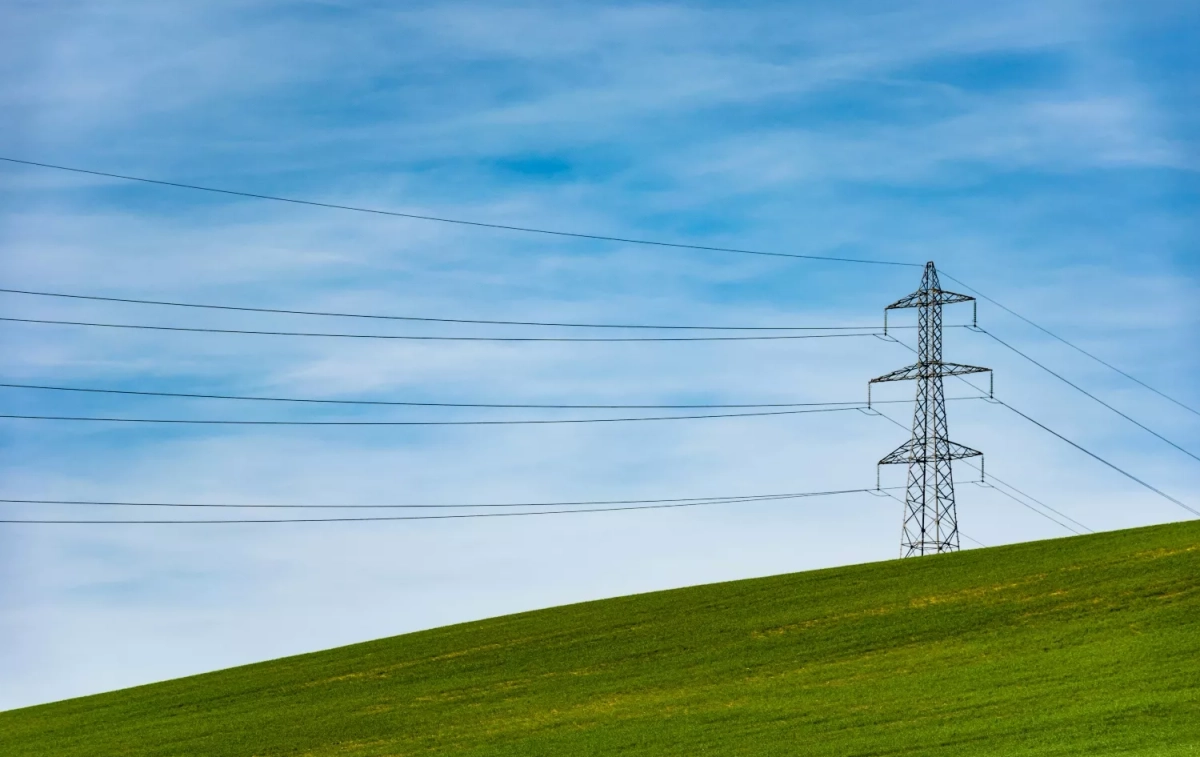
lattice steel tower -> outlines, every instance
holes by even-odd
[[[915,364],[871,380],[868,389],[868,405],[870,401],[870,388],[874,383],[916,379],[917,389],[911,439],[879,461],[879,465],[908,463],[908,472],[901,542],[901,557],[956,551],[960,548],[951,460],[983,455],[980,451],[950,441],[943,386],[943,377],[991,371],[987,368],[942,362],[942,305],[972,301],[973,297],[941,290],[934,262],[928,262],[925,267],[920,290],[886,307],[884,331],[886,335],[888,311],[905,308],[918,308],[918,358]]]

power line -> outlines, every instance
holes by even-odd
[[[1164,442],[1199,462],[1200,458],[1196,455],[1121,411],[1051,369],[993,334],[981,328],[975,328],[975,330],[985,335],[1086,396]]]
[[[172,419],[64,416],[0,414],[1,419],[52,421],[198,425],[281,426],[479,426],[502,425],[541,425],[662,421],[774,416],[866,410],[865,404],[858,407],[841,407],[744,413],[612,418],[511,420],[433,421],[343,421],[242,420]]]
[[[136,182],[295,204],[479,227],[568,237],[672,248],[839,262],[915,267],[922,266],[917,263],[783,253],[687,244],[579,233],[488,223],[350,206],[195,185],[44,163],[0,156],[0,160],[11,163]],[[1052,332],[949,274],[944,275],[1014,316],[1119,374],[1194,414],[1200,415],[1200,411],[1170,396]]]
[[[560,237],[614,242],[668,248],[835,262],[898,266],[921,266],[903,262],[762,251],[659,241],[563,231],[475,221],[338,204],[203,186],[85,169],[5,157],[0,157],[0,161],[11,163],[142,183],[307,206],[483,228],[539,234]]]
[[[1068,525],[1040,511],[1013,495],[1001,489],[993,488],[993,490],[1006,497],[1040,515],[1048,519],[1067,530],[1076,535],[1082,535],[1080,532]]]
[[[1170,396],[1128,373],[1105,361],[1094,354],[1080,347],[1020,314],[949,274],[944,274],[950,279],[968,289],[989,302],[1046,334],[1056,340],[1064,344],[1165,399],[1199,416],[1200,411]]]
[[[971,537],[964,533],[960,529],[960,535],[964,538],[970,541],[978,546],[982,548],[987,548],[987,545]],[[893,497],[899,501],[900,499]]]
[[[253,396],[96,388],[72,387],[8,383],[0,383],[0,388],[125,395],[151,397],[321,404],[347,405],[426,407],[513,409],[731,409],[786,408],[824,406],[862,406],[862,402],[757,403],[733,404],[698,403],[694,404],[551,404],[471,403],[328,399]],[[873,404],[898,404],[911,402],[909,400],[884,400]],[[947,400],[980,399],[984,397],[954,397]]]
[[[341,504],[329,505],[299,504],[193,503],[77,500],[0,499],[0,503],[19,504],[103,506],[142,507],[245,509],[463,509],[597,506],[693,502],[700,503],[724,503],[780,500],[806,496],[810,493],[796,492],[782,493],[646,499],[521,502],[461,504],[378,504],[356,505]]]
[[[997,399],[996,402],[1086,454],[1116,471],[1147,489],[1186,510],[1196,516],[1200,516],[1199,511],[1126,471],[1038,421],[1010,405]]]
[[[1090,533],[1095,533],[1094,530],[1076,520],[1070,516],[1054,508],[999,478],[993,474],[986,475],[988,480],[1002,485],[1031,501],[1071,522]],[[902,429],[909,430],[903,424],[880,412],[879,415]],[[980,465],[976,465],[968,459],[964,459],[963,462],[979,471],[983,474],[983,467]],[[975,385],[960,377],[959,378],[973,388],[979,389]],[[1035,509],[1033,510],[1044,517],[1049,517]],[[992,399],[990,398],[981,396],[980,399]],[[1002,495],[1006,493],[998,489]],[[1026,507],[1030,506],[1022,502]]]
[[[52,520],[44,519],[0,519],[0,523],[55,524],[157,524],[161,525],[206,524],[284,523],[353,522],[382,521],[404,521],[483,518],[517,517],[605,512],[683,508],[727,503],[726,499],[711,501],[641,506],[521,512],[478,513],[443,515],[336,517],[332,518],[227,519],[163,520],[141,519],[135,520],[91,519]],[[846,490],[808,493],[792,495],[793,499],[868,492],[873,491],[869,489]]]
[[[1047,509],[1072,522],[1089,532],[1094,533],[1091,529],[1057,510],[1034,498],[1025,494],[1011,485],[993,475],[989,475],[988,478],[1007,487]],[[1026,508],[1078,535],[1077,531],[1043,512],[999,489],[994,489],[1001,494],[1010,497]],[[900,422],[881,412],[876,411],[880,417],[905,430],[910,430]],[[982,466],[976,466],[968,461],[964,460],[969,465],[982,473]],[[895,496],[892,497],[898,501],[904,502]]]
[[[881,327],[871,325],[865,326],[731,326],[626,324],[530,321],[493,320],[353,313],[207,304],[50,292],[16,289],[0,288],[1,293],[95,301],[229,311],[327,317],[460,324],[571,328],[665,330],[740,331],[790,331],[876,329]],[[916,328],[904,326],[894,326],[890,328]]]
[[[997,398],[989,397],[989,401],[1002,405],[1018,415],[1048,432],[1151,491],[1196,515],[1200,517],[1200,512],[1138,478],[1045,425]],[[961,375],[957,376],[958,379],[977,391],[983,391]],[[893,340],[911,351],[916,352],[912,347],[898,340]]]
[[[495,337],[461,336],[395,335],[284,331],[183,327],[136,324],[126,324],[6,317],[0,317],[0,322],[46,325],[67,325],[71,326],[176,332],[272,336],[391,340],[477,342],[691,342],[789,340],[878,336],[880,332],[786,335],[675,337]]]
[[[1057,515],[1070,522],[1089,533],[1095,533],[1095,531],[1081,522],[1028,494],[1007,482],[997,477],[993,474],[987,474],[988,483],[997,483],[1011,490],[1016,494],[1035,503],[1045,509]],[[1002,495],[1007,493],[997,489]],[[972,464],[968,463],[972,467],[977,467]],[[982,468],[978,468],[982,472]]]

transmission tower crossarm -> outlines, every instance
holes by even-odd
[[[909,440],[879,461],[879,465],[935,462],[941,460],[961,459],[982,456],[982,452],[958,443],[948,440],[940,441],[945,447],[933,454],[928,451],[927,446],[916,440]]]
[[[976,299],[970,296],[938,289],[924,289],[913,293],[887,306],[884,310],[889,310],[950,304],[973,301]]]
[[[952,363],[940,362],[920,362],[897,370],[876,378],[871,379],[869,383],[875,383],[939,377],[964,375],[991,371],[992,369],[983,367]]]

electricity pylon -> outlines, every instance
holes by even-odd
[[[943,377],[985,372],[992,369],[942,362],[942,305],[972,301],[973,297],[942,290],[933,261],[926,263],[920,289],[885,308],[885,335],[888,311],[905,308],[918,308],[918,358],[915,364],[870,380],[868,390],[868,405],[870,401],[870,386],[876,383],[915,379],[917,388],[911,439],[879,461],[879,465],[908,463],[908,472],[901,542],[901,557],[956,551],[960,548],[951,460],[981,456],[981,452],[951,441],[948,437],[948,425],[943,386]]]

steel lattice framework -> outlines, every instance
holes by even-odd
[[[917,363],[871,380],[868,389],[875,383],[916,379],[917,389],[911,439],[879,461],[879,465],[908,464],[908,472],[901,542],[901,556],[905,557],[959,550],[959,541],[952,466],[952,460],[980,456],[981,452],[952,441],[948,438],[948,424],[943,385],[943,377],[988,372],[992,369],[942,362],[942,305],[973,301],[973,297],[941,290],[934,262],[927,262],[920,289],[885,308],[885,332],[888,311],[906,308],[918,308],[918,358]]]

